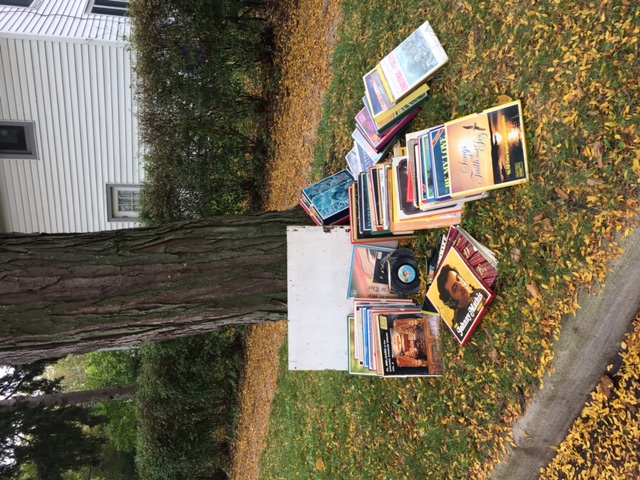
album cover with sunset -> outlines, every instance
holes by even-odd
[[[525,182],[529,179],[521,102],[516,100],[484,111],[445,123],[446,149],[451,197],[459,197]]]

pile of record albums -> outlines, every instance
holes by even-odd
[[[493,253],[460,227],[464,203],[485,198],[491,190],[529,181],[521,101],[510,101],[419,131],[411,131],[411,121],[423,107],[429,91],[427,81],[449,61],[429,22],[425,22],[363,77],[364,85],[363,107],[355,117],[352,149],[348,152],[344,169],[304,189],[299,203],[317,224],[323,226],[349,224],[353,252],[348,297],[354,301],[353,315],[349,317],[350,372],[355,374],[389,376],[441,375],[443,370],[439,347],[441,319],[461,345],[466,344],[495,296],[493,290],[497,274],[497,262]],[[389,248],[400,240],[413,238],[418,230],[444,228],[440,249],[435,249],[427,272],[422,273],[410,248]],[[421,306],[405,297],[418,295],[423,281],[428,286]]]

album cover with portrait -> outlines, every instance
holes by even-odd
[[[484,283],[481,277],[475,273],[458,251],[454,248],[449,248],[445,254],[427,291],[426,297],[452,332],[457,341],[462,345],[466,345],[485,314],[495,295]]]

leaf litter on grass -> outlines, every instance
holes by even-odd
[[[279,91],[282,92],[279,104],[275,106],[275,114],[271,131],[274,153],[267,175],[267,198],[265,207],[269,210],[284,210],[297,205],[301,189],[308,185],[314,150],[317,140],[317,126],[323,112],[323,99],[331,81],[330,59],[336,36],[336,28],[340,18],[340,2],[321,0],[304,0],[297,3],[289,1],[290,18],[276,28],[278,35],[277,40],[276,69],[280,71]]]
[[[276,36],[276,69],[281,73],[278,89],[282,92],[277,105],[272,106],[274,122],[271,129],[273,144],[273,157],[267,171],[267,198],[264,206],[266,210],[284,210],[297,205],[301,189],[307,186],[313,160],[313,150],[317,140],[316,127],[322,113],[323,97],[331,81],[330,60],[337,25],[340,18],[340,2],[324,0],[288,0],[280,3],[273,17]],[[246,369],[240,395],[240,419],[232,454],[231,478],[241,480],[255,479],[259,477],[260,459],[268,429],[272,400],[277,388],[279,365],[279,351],[286,337],[287,329],[286,321],[252,327],[249,331],[246,344],[247,356]]]
[[[324,478],[351,466],[342,478],[367,473],[383,476],[391,471],[398,475],[427,468],[440,478],[488,478],[491,463],[503,453],[510,426],[551,367],[553,340],[560,330],[563,316],[578,311],[577,292],[580,287],[598,294],[607,274],[607,262],[623,253],[618,241],[631,233],[638,211],[637,192],[640,169],[638,42],[639,9],[624,2],[605,0],[597,3],[508,1],[493,5],[482,2],[455,2],[451,11],[430,10],[427,15],[446,37],[453,62],[436,82],[430,106],[444,106],[451,118],[462,115],[503,95],[523,99],[530,152],[533,158],[531,184],[493,195],[491,202],[470,205],[466,222],[475,235],[501,255],[502,299],[496,303],[471,348],[460,352],[444,341],[450,368],[448,383],[438,383],[438,398],[428,398],[430,386],[414,380],[387,388],[361,381],[356,395],[330,407],[320,421],[309,411],[310,424],[301,425],[297,452],[309,465],[295,467],[300,479],[311,470]],[[301,160],[292,160],[297,175],[272,176],[294,193],[289,200],[278,199],[283,208],[294,205],[299,189],[292,183],[306,177],[308,164]],[[329,111],[332,123],[348,123],[331,142],[341,144],[330,160],[340,161],[352,125],[349,116]],[[386,432],[387,440],[396,445],[397,455],[385,465],[368,453]],[[343,448],[330,448],[337,419],[350,429]],[[365,400],[369,391],[374,396],[384,395],[375,419],[367,419]],[[295,151],[302,151],[303,137],[286,129]],[[428,124],[445,119],[435,107],[421,121]],[[312,377],[300,394],[317,395]],[[276,457],[272,460],[285,479],[288,471]],[[344,19],[353,29],[360,23]],[[521,320],[514,324],[505,320],[516,317]],[[430,429],[435,418],[439,429]],[[289,102],[285,88],[284,107]],[[331,378],[337,385],[341,377]]]

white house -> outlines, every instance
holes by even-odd
[[[144,175],[139,156],[140,152],[132,88],[131,54],[127,43],[130,27],[127,15],[128,2],[120,0],[0,0],[0,232],[84,232],[117,229],[135,225],[140,185]]]

